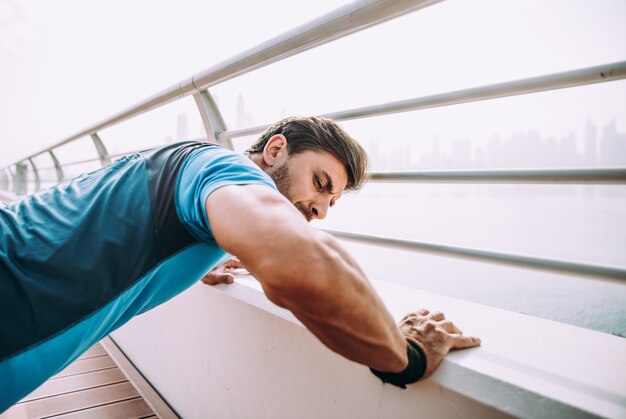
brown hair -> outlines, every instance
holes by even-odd
[[[283,119],[269,127],[261,136],[245,153],[250,154],[261,153],[271,137],[277,134],[283,134],[287,139],[289,155],[294,155],[308,150],[328,152],[339,160],[344,166],[348,175],[346,190],[355,190],[361,187],[365,180],[365,174],[368,162],[367,154],[362,146],[350,136],[334,121],[325,117],[312,116],[308,117],[291,117]]]

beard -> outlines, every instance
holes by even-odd
[[[291,195],[290,190],[291,177],[289,173],[289,160],[280,167],[276,169],[269,174],[273,180],[277,187],[280,193],[288,199],[303,215],[308,222],[312,221],[313,215],[305,205],[299,202],[294,203]]]

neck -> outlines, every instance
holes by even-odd
[[[262,153],[255,153],[253,154],[248,154],[249,159],[253,162],[260,168],[264,171],[266,171],[266,165],[263,159],[263,157]]]

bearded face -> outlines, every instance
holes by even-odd
[[[308,222],[312,220],[314,215],[303,202],[297,201],[291,192],[291,187],[292,177],[290,174],[290,158],[280,167],[272,171],[270,175],[277,187],[280,193],[284,196],[301,212]]]
[[[291,155],[288,153],[286,138],[277,134],[268,141],[262,154],[251,155],[251,159],[261,167],[272,178],[280,193],[288,199],[303,215],[307,221],[325,218],[329,210],[341,196],[347,184],[348,177],[346,168],[336,157],[325,151],[309,150],[300,151]]]

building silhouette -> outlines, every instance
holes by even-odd
[[[618,132],[615,118],[601,129],[602,134],[598,137],[599,130],[590,119],[586,121],[580,142],[575,133],[571,132],[559,138],[549,137],[545,138],[536,130],[515,132],[506,137],[494,135],[483,145],[473,145],[469,139],[452,139],[448,150],[444,149],[441,141],[436,135],[431,141],[431,149],[416,156],[411,151],[411,140],[386,148],[385,152],[381,152],[378,139],[371,142],[369,152],[372,162],[372,168],[376,170],[426,170],[471,169],[527,168],[607,167],[626,166],[626,133]]]

